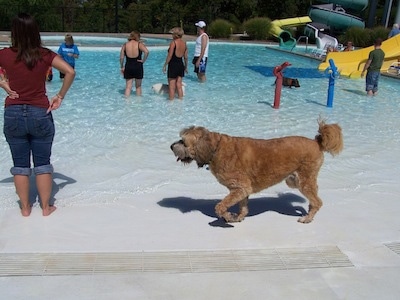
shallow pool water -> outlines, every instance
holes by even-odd
[[[156,95],[151,88],[154,83],[167,83],[166,75],[161,72],[167,53],[167,46],[149,47],[150,55],[145,65],[145,77],[143,81],[143,96],[125,99],[123,95],[125,83],[119,68],[119,47],[80,47],[81,55],[76,64],[76,80],[66,97],[61,108],[54,113],[57,131],[53,149],[52,162],[56,170],[55,183],[66,182],[55,194],[57,205],[91,205],[122,201],[135,201],[136,197],[150,196],[165,191],[181,195],[180,189],[206,197],[225,194],[225,188],[219,185],[207,171],[198,172],[194,166],[184,168],[178,164],[169,148],[170,144],[179,138],[179,131],[186,126],[199,125],[232,135],[268,138],[290,135],[302,135],[312,138],[317,134],[317,119],[321,117],[340,124],[343,129],[345,148],[342,154],[335,159],[327,155],[321,178],[325,190],[346,190],[356,193],[361,188],[368,193],[394,193],[398,190],[395,179],[399,173],[397,165],[400,158],[399,117],[399,81],[381,77],[378,97],[367,97],[364,91],[365,83],[363,79],[354,80],[339,78],[336,82],[332,109],[326,107],[328,80],[323,73],[317,71],[318,61],[269,49],[262,45],[219,43],[211,43],[206,83],[198,83],[190,64],[189,73],[185,78],[186,94],[183,100],[168,101],[166,95]],[[16,196],[9,171],[11,159],[7,143],[1,134],[0,143],[0,192],[1,209],[15,207]],[[293,65],[286,69],[285,76],[298,78],[301,88],[283,88],[279,109],[273,109],[275,87],[272,69],[288,60]],[[49,96],[56,94],[61,84],[56,70],[53,81],[47,84]],[[195,189],[193,181],[208,185],[209,189]],[[190,62],[194,49],[194,43],[188,43]]]
[[[74,43],[79,46],[86,47],[119,47],[127,41],[127,37],[99,37],[83,35],[74,35]],[[64,40],[64,35],[53,35],[49,36],[45,35],[41,37],[43,44],[49,46],[53,46],[61,44]],[[146,38],[141,39],[148,45],[168,45],[168,39]]]

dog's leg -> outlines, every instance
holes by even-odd
[[[310,223],[313,219],[315,215],[322,206],[322,200],[319,198],[318,193],[318,188],[316,180],[316,176],[317,174],[311,178],[307,178],[301,177],[300,173],[299,175],[299,185],[300,185],[299,189],[302,194],[309,200],[309,209],[308,214],[298,219],[298,222],[305,223]]]
[[[247,202],[248,194],[242,189],[237,189],[233,190],[230,190],[230,192],[221,202],[216,205],[215,210],[218,217],[224,218],[226,222],[238,222],[243,220],[245,215],[247,215]],[[241,204],[241,208],[240,215],[235,214],[228,211],[229,208],[240,202],[241,201],[247,201],[242,203]]]
[[[247,215],[249,211],[248,208],[248,197],[245,198],[245,199],[239,202],[239,215],[237,217],[238,222],[241,222]]]

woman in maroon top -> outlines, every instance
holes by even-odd
[[[59,56],[54,52],[42,46],[39,28],[35,20],[29,14],[21,13],[12,21],[11,38],[11,47],[0,50],[0,67],[6,70],[7,78],[0,85],[8,94],[5,100],[4,117],[4,133],[10,148],[14,166],[10,170],[14,178],[14,182],[20,201],[21,212],[23,216],[29,216],[31,212],[31,206],[29,202],[29,177],[31,173],[31,155],[33,163],[33,171],[36,176],[36,184],[41,204],[43,217],[50,215],[57,207],[50,205],[53,167],[50,162],[51,150],[55,131],[53,119],[51,112],[59,108],[75,77],[75,71]],[[49,100],[46,94],[46,73],[51,66],[66,74],[59,92]]]

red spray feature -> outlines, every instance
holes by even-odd
[[[276,66],[273,71],[273,73],[276,77],[275,87],[275,91],[274,104],[273,108],[278,109],[280,105],[281,89],[282,91],[283,77],[282,72],[286,67],[292,65],[288,62],[285,62],[279,66]]]

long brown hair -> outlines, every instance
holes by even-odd
[[[12,20],[11,37],[12,46],[17,52],[16,61],[22,61],[25,63],[29,70],[33,69],[39,60],[41,60],[41,55],[40,50],[42,45],[39,28],[37,23],[33,17],[28,14],[24,13],[20,13]]]

